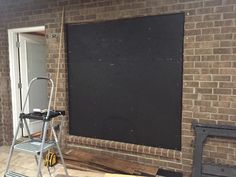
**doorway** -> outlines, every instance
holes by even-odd
[[[28,85],[31,79],[38,76],[47,77],[48,75],[46,66],[46,58],[47,52],[45,34],[45,29],[44,25],[39,27],[25,28],[12,29],[8,30],[9,44],[10,75],[11,79],[12,106],[13,124],[13,133],[15,134],[19,117],[20,112],[21,112],[26,95]],[[26,103],[25,112],[26,113],[32,112],[35,108],[39,109],[43,109],[47,108],[48,100],[47,91],[48,87],[46,82],[39,82],[33,84],[29,96],[29,98]],[[28,122],[31,133],[35,133],[40,131],[42,126],[42,121],[33,120],[29,120]],[[25,129],[18,134],[18,138],[27,135]]]

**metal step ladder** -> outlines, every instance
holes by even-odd
[[[59,116],[63,116],[65,115],[65,111],[54,111],[50,110],[53,93],[54,88],[54,84],[52,80],[52,79],[47,78],[43,77],[36,77],[30,81],[26,96],[21,113],[20,114],[16,132],[13,139],[4,175],[4,177],[27,177],[23,174],[21,174],[10,170],[10,164],[14,150],[34,155],[36,161],[37,167],[38,165],[37,171],[35,175],[37,177],[43,177],[41,169],[43,158],[43,153],[51,149],[56,148],[59,154],[66,176],[68,176],[68,174],[61,151],[56,133],[56,131],[52,124],[52,119],[57,117]],[[32,84],[40,80],[44,80],[51,83],[51,88],[49,100],[47,110],[43,112],[34,112],[26,114],[24,112],[26,105],[27,100],[29,97],[29,95]],[[43,121],[43,125],[42,129],[41,136],[40,138],[33,138],[31,134],[30,133],[29,127],[27,123],[27,119],[30,119],[39,120]],[[23,127],[24,124],[27,131],[28,137],[29,138],[25,141],[21,142],[17,144],[16,141],[20,128],[24,128]],[[49,127],[50,127],[52,132],[53,140],[47,140],[46,135],[47,137],[47,132]]]

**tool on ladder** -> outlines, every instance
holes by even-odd
[[[22,151],[28,153],[29,153],[35,156],[36,163],[38,166],[37,170],[36,177],[40,177],[44,176],[42,174],[41,167],[43,159],[43,153],[44,153],[50,149],[54,148],[56,147],[58,151],[66,176],[68,176],[68,174],[64,161],[55,130],[56,129],[52,126],[51,121],[55,118],[61,115],[65,115],[65,111],[58,111],[50,110],[53,93],[54,88],[54,84],[52,80],[52,79],[47,78],[43,77],[36,77],[30,81],[25,100],[24,101],[23,107],[19,117],[19,120],[15,134],[12,142],[5,172],[4,176],[7,177],[28,177],[23,174],[21,174],[9,170],[11,160],[13,153],[14,150]],[[24,112],[26,105],[27,100],[29,97],[29,95],[32,84],[40,80],[42,80],[50,82],[51,86],[51,88],[47,111],[43,112],[34,112],[26,114]],[[43,121],[43,125],[42,129],[41,136],[40,138],[33,138],[31,134],[30,133],[29,127],[27,123],[27,119],[30,119],[39,120]],[[17,136],[20,128],[23,128],[23,125],[25,125],[27,132],[28,136],[28,140],[25,141],[17,144],[16,141]],[[54,140],[47,140],[47,137],[46,139],[48,127],[50,127],[52,131],[53,139]]]

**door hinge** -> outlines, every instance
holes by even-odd
[[[16,47],[19,48],[20,46],[20,42],[18,41],[16,41]]]
[[[22,83],[18,83],[18,88],[21,89],[22,87]]]

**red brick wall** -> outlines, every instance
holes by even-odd
[[[8,53],[7,38],[6,29],[2,24],[0,27],[0,145],[8,143],[12,136],[12,129],[11,110],[11,101],[10,103],[11,96],[9,84],[9,78],[10,80],[9,73],[9,66]],[[0,19],[1,23],[4,23],[4,18],[3,20],[2,15],[0,15]],[[3,3],[0,3],[0,7],[1,5]]]
[[[1,94],[2,96],[1,91],[0,89],[0,146],[3,145],[3,131],[2,133],[3,124],[2,119],[3,121],[2,116],[2,111],[3,113],[2,108]],[[0,72],[0,76],[1,78],[1,74]]]
[[[4,131],[0,138],[0,143],[8,144],[12,136],[11,95],[9,91],[10,83],[8,56],[7,29],[14,28],[46,25],[46,33],[48,49],[48,69],[52,78],[55,78],[56,66],[56,61],[58,54],[58,38],[51,38],[51,34],[55,34],[59,35],[60,29],[59,30],[60,13],[63,5],[66,11],[65,23],[76,23],[100,21],[131,17],[181,12],[185,12],[184,61],[183,86],[182,137],[182,151],[177,151],[101,140],[79,137],[67,136],[65,137],[71,146],[87,147],[87,149],[91,151],[95,148],[103,153],[109,153],[121,158],[129,159],[143,163],[152,164],[163,168],[180,171],[184,171],[184,176],[190,176],[192,167],[192,158],[194,134],[190,124],[194,120],[204,123],[236,125],[236,88],[236,56],[236,0],[50,0],[52,1],[44,0],[39,1],[27,0],[0,0],[0,82],[1,95],[0,108],[0,119],[1,117],[0,128]],[[236,159],[236,151],[234,142],[228,140],[216,139],[212,139],[207,142],[204,154],[205,160],[229,164]],[[65,60],[65,54],[63,58],[60,73],[61,84],[59,85],[58,104],[58,108],[67,109],[67,74]]]

